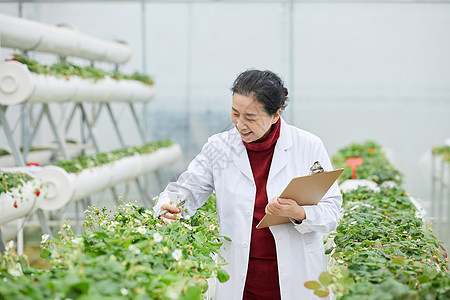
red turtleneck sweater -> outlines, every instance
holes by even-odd
[[[269,228],[256,229],[256,226],[265,214],[265,208],[268,202],[266,188],[268,177],[276,142],[280,135],[280,119],[272,127],[270,132],[264,140],[250,143],[242,142],[246,148],[256,186],[256,191],[250,247],[250,251],[248,268],[243,298],[244,300],[257,299],[270,299],[272,300],[281,299],[278,275],[277,259],[275,242],[272,234]]]

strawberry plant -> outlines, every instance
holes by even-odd
[[[13,188],[18,188],[22,186],[26,182],[32,179],[30,176],[24,173],[14,173],[4,172],[0,170],[0,194],[9,191]]]
[[[140,146],[129,146],[125,148],[111,151],[106,153],[96,153],[91,155],[83,156],[79,156],[76,160],[62,161],[58,161],[53,164],[58,166],[70,173],[78,173],[85,169],[103,165],[120,159],[124,157],[131,156],[138,154],[149,154],[161,148],[165,147],[169,147],[175,143],[171,140],[163,140]]]
[[[66,78],[69,81],[71,76],[75,76],[96,81],[103,79],[108,76],[117,80],[134,80],[139,81],[147,85],[153,85],[154,83],[150,77],[136,72],[131,75],[122,74],[116,71],[111,72],[107,72],[103,70],[89,66],[84,67],[78,66],[66,61],[60,62],[50,66],[43,65],[34,60],[32,60],[23,55],[15,54],[13,59],[26,65],[30,71],[34,73]]]
[[[428,299],[448,299],[450,295],[450,273],[447,266],[448,260],[445,252],[435,237],[420,218],[415,217],[416,209],[402,188],[384,188],[378,193],[362,187],[356,190],[343,194],[343,213],[337,231],[329,236],[334,239],[336,246],[327,250],[327,254],[331,253],[337,264],[328,272],[333,278],[325,285],[314,281],[305,286],[321,291],[331,289],[338,299],[420,299],[435,295]],[[436,291],[431,287],[439,287]]]
[[[380,184],[386,181],[393,181],[400,185],[402,182],[402,175],[388,160],[385,155],[385,154],[380,145],[372,141],[367,141],[363,144],[355,143],[350,145],[350,146],[342,148],[332,157],[332,163],[335,168],[344,168],[344,171],[339,178],[339,182],[341,183],[346,180],[352,178],[352,172],[351,168],[346,166],[346,162],[347,158],[356,157],[363,157],[363,164],[356,168],[357,179],[368,179]]]
[[[432,150],[432,154],[436,156],[442,156],[443,160],[449,163],[450,163],[450,146],[434,146]]]
[[[450,299],[450,274],[446,251],[433,234],[430,226],[425,224],[417,215],[416,208],[404,190],[400,187],[382,188],[377,193],[363,186],[359,188],[343,194],[342,213],[340,223],[335,232],[328,235],[328,239],[333,239],[335,246],[326,250],[326,254],[331,254],[333,263],[328,272],[323,273],[317,280],[305,283],[306,287],[314,290],[316,295],[323,297],[333,292],[337,299]],[[339,151],[333,158],[336,167],[343,167],[347,157],[363,157],[364,162],[358,171],[358,178],[365,178],[380,183],[386,180],[393,180],[400,184],[401,176],[387,160],[379,145],[369,141],[364,144],[354,144]],[[441,155],[447,151],[443,148],[435,148],[432,154]],[[347,173],[345,179],[351,178],[351,171],[346,169]]]
[[[50,240],[45,234],[42,240],[42,256],[53,264],[49,271],[30,268],[25,257],[19,257],[11,251],[2,256],[0,271],[3,278],[0,282],[0,298],[37,299],[91,299],[96,298],[111,299],[200,299],[208,287],[207,279],[215,275],[221,283],[230,277],[217,261],[212,257],[217,256],[222,243],[218,235],[218,223],[214,206],[215,199],[211,198],[208,205],[201,209],[191,218],[163,225],[159,219],[155,219],[152,211],[134,204],[120,205],[114,213],[105,208],[89,207],[82,235],[75,235],[68,224],[63,225],[58,238]],[[52,248],[51,244],[56,244],[56,248]]]

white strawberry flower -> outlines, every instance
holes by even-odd
[[[13,268],[9,268],[8,271],[9,274],[15,277],[18,277],[22,275],[22,269],[20,263],[16,263],[16,264]]]
[[[210,231],[213,231],[215,229],[215,225],[214,224],[210,224],[208,227]]]
[[[43,234],[41,237],[41,244],[46,243],[50,236],[49,234]]]
[[[144,226],[139,226],[141,227],[136,228],[136,231],[142,234],[144,234],[148,231],[147,230]]]
[[[154,241],[158,243],[162,241],[163,237],[160,233],[157,232],[153,234],[153,237]]]
[[[6,246],[6,251],[8,251],[13,248],[14,248],[15,243],[14,240],[12,240],[8,242]]]
[[[76,245],[78,245],[84,240],[80,237],[75,237],[77,238],[72,239],[72,243]]]
[[[129,244],[128,250],[132,253],[136,255],[140,254],[141,250],[140,252],[140,249],[135,246],[131,244],[130,246]]]
[[[124,296],[128,295],[129,291],[125,288],[123,286],[120,290],[121,294]]]
[[[182,256],[182,250],[179,249],[175,249],[172,254],[172,257],[176,260],[178,261],[181,260]]]

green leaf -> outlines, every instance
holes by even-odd
[[[327,272],[322,272],[319,277],[319,281],[322,285],[326,287],[333,282],[333,277]]]
[[[217,273],[217,277],[219,281],[219,282],[223,283],[229,280],[230,276],[227,272],[227,271],[223,269],[219,269]]]
[[[45,249],[40,253],[41,258],[46,258],[51,254],[49,250]]]
[[[348,277],[344,279],[343,282],[344,286],[349,286],[354,284],[355,283],[353,279],[350,277]]]
[[[72,298],[76,298],[80,296],[80,295],[87,294],[90,286],[89,282],[83,281],[75,284],[71,285],[68,293],[68,297]]]
[[[325,251],[325,255],[327,255],[331,253],[333,251],[334,247],[330,248]]]
[[[318,289],[314,291],[314,294],[320,297],[325,297],[329,295],[329,290],[327,289]]]
[[[421,275],[417,277],[417,280],[421,283],[425,283],[431,280],[430,279],[428,276],[424,275]]]
[[[304,285],[306,288],[314,290],[322,288],[321,287],[321,285],[316,281],[308,281],[304,283]]]
[[[391,261],[393,264],[397,264],[403,266],[406,264],[405,258],[400,256],[395,258]]]
[[[202,291],[200,287],[196,286],[189,286],[183,296],[183,299],[188,300],[196,300],[201,299],[201,295]]]
[[[164,283],[170,284],[171,282],[175,282],[179,279],[178,278],[176,275],[170,274],[163,274],[161,277],[161,281],[166,282]]]

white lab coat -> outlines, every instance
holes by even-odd
[[[188,198],[185,207],[189,215],[193,215],[197,209],[205,203],[215,190],[220,235],[229,237],[231,241],[224,240],[222,254],[228,264],[224,267],[230,275],[230,279],[225,283],[219,283],[217,287],[216,300],[234,300],[242,299],[248,264],[250,239],[256,189],[247,153],[237,129],[233,129],[210,137],[200,153],[192,161],[185,172],[181,174],[177,181],[170,183],[160,195],[155,211],[159,211],[161,205],[172,200]],[[340,218],[340,209],[342,198],[338,186],[335,182],[318,205],[305,206],[306,218],[299,226],[292,223],[270,226],[276,245],[281,296],[285,300],[308,299],[315,298],[312,291],[305,288],[304,283],[309,280],[317,280],[320,273],[326,270],[326,265],[322,235],[335,229]],[[314,162],[319,161],[325,170],[332,170],[331,162],[321,140],[313,134],[289,125],[281,118],[281,132],[275,148],[267,184],[267,196],[269,200],[279,195],[293,177],[308,175]]]

